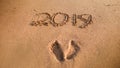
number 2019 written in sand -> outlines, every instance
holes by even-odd
[[[80,15],[72,14],[71,18],[68,14],[60,12],[56,12],[58,13],[53,13],[55,14],[51,15],[48,13],[39,13],[34,15],[31,23],[29,24],[32,26],[49,26],[50,23],[53,27],[57,27],[62,26],[66,24],[70,21],[72,24],[72,26],[76,26],[80,28],[84,28],[90,24],[92,23],[92,15],[88,14],[82,14]]]

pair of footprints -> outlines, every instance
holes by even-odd
[[[61,47],[60,43],[56,40],[57,41],[55,41],[49,46],[50,54],[52,54],[56,59],[57,60],[61,62],[66,61],[64,60],[69,60],[74,58],[80,49],[78,45],[78,43],[74,42],[76,41],[70,40],[66,53],[65,51],[65,54]]]

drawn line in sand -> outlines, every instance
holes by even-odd
[[[51,44],[53,45],[50,45],[49,49],[51,54],[59,61],[62,62],[64,61],[64,54],[61,48],[59,43],[57,42],[59,41],[55,41],[55,42]]]

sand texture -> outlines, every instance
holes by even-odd
[[[120,0],[0,0],[0,68],[120,68]]]

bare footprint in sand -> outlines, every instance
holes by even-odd
[[[68,47],[68,49],[65,54],[65,59],[69,59],[67,60],[72,59],[76,56],[76,55],[80,49],[78,45],[75,41],[71,40],[70,41]]]
[[[49,47],[49,48],[51,55],[53,55],[56,59],[57,60],[61,62],[65,61],[64,60],[64,54],[60,46],[60,45],[57,40],[53,42]]]
[[[61,47],[61,46],[57,40],[53,42],[52,42],[49,47],[50,53],[51,55],[55,57],[56,60],[62,62],[66,59],[66,60],[73,59],[76,55],[80,49],[78,45],[78,43],[74,42],[76,41],[70,40],[67,51],[64,53],[64,52]],[[64,55],[65,55],[65,56],[64,57]]]

